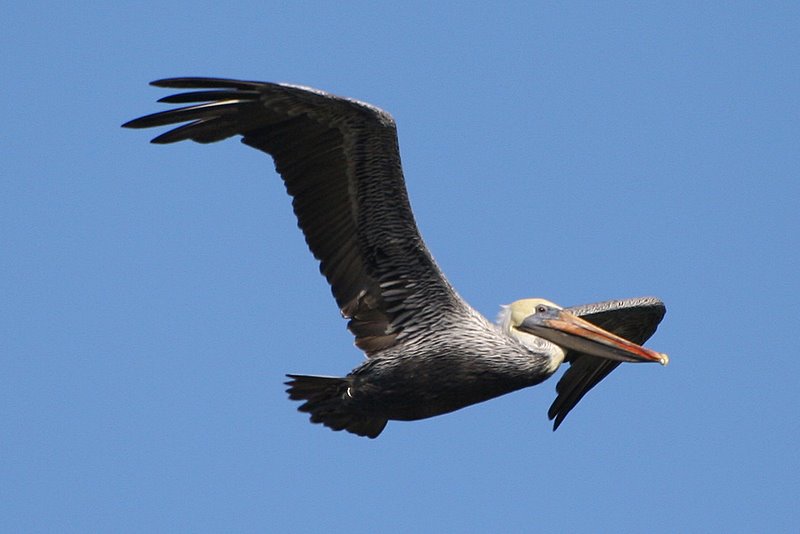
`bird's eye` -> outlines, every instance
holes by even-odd
[[[548,309],[543,305],[541,304],[536,307],[536,312],[538,313],[542,313],[546,311]]]

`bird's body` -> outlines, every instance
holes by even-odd
[[[375,438],[390,420],[414,420],[442,414],[541,382],[553,374],[565,359],[574,365],[559,384],[559,397],[549,412],[557,426],[583,395],[622,361],[665,361],[662,356],[617,338],[607,337],[598,345],[574,344],[575,336],[549,325],[578,319],[538,300],[517,301],[500,326],[490,323],[455,292],[437,266],[421,238],[409,204],[401,168],[395,125],[390,115],[371,105],[300,86],[208,78],[178,78],[153,82],[158,86],[201,90],[165,97],[162,102],[199,104],[135,119],[124,126],[146,127],[189,122],[152,140],[159,144],[191,139],[205,144],[241,134],[244,143],[271,154],[291,196],[298,223],[329,284],[356,343],[369,358],[343,378],[290,375],[289,397],[306,402],[299,409],[311,413],[311,421]],[[652,335],[663,314],[663,304],[654,298],[601,304],[583,311],[607,323],[604,328],[624,334],[639,344]],[[550,314],[548,320],[529,320],[539,309]],[[559,343],[545,340],[558,335]]]
[[[549,377],[557,368],[546,354],[528,348],[475,313],[472,320],[456,324],[459,336],[452,335],[453,329],[446,326],[432,333],[408,338],[401,343],[383,350],[358,366],[345,378],[337,379],[339,386],[338,394],[325,397],[336,401],[330,406],[315,405],[314,399],[308,399],[302,384],[317,383],[318,377],[292,376],[290,395],[299,400],[311,400],[308,411],[327,414],[328,422],[349,430],[358,429],[365,423],[369,429],[383,428],[388,420],[416,420],[443,414],[539,383]]]

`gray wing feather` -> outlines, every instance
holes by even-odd
[[[567,308],[565,309],[603,328],[638,344],[642,344],[653,335],[666,312],[663,302],[654,297],[645,297],[625,300],[615,300]],[[548,418],[554,421],[554,431],[585,394],[617,367],[620,363],[570,350],[565,358],[571,365],[556,385],[557,397],[548,411]]]
[[[240,134],[244,143],[271,155],[293,201],[293,208],[310,250],[320,262],[320,270],[332,287],[332,292],[358,344],[369,356],[396,343],[404,328],[437,319],[426,310],[437,309],[439,314],[466,308],[436,265],[420,236],[410,207],[401,168],[395,124],[390,114],[365,103],[332,95],[314,89],[290,85],[211,78],[173,78],[151,82],[154,86],[194,90],[160,99],[166,103],[192,103],[193,105],[150,115],[126,123],[124,127],[139,128],[185,123],[153,139],[153,143],[170,143],[186,140],[209,143]]]

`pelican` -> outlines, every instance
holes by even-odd
[[[371,438],[379,436],[389,420],[416,420],[436,416],[537,384],[554,374],[564,361],[571,365],[557,385],[557,396],[548,413],[555,430],[578,401],[621,362],[668,362],[666,355],[641,346],[655,331],[666,310],[661,300],[650,297],[564,308],[542,299],[522,299],[502,309],[498,325],[491,323],[459,296],[438,267],[420,235],[408,200],[399,154],[395,122],[390,114],[372,105],[304,86],[213,78],[185,77],[153,81],[155,87],[191,90],[162,98],[159,102],[189,105],[135,119],[122,125],[131,129],[183,124],[152,139],[151,143],[166,144],[187,140],[206,144],[241,135],[243,143],[270,154],[292,200],[294,211],[309,248],[317,260],[358,348],[367,358],[344,377],[288,375],[288,398],[304,402],[298,410],[309,413],[311,422]]]

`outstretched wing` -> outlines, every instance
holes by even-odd
[[[193,90],[162,98],[160,102],[192,105],[142,117],[126,123],[123,127],[140,128],[186,123],[151,140],[160,144],[191,140],[205,144],[241,134],[244,143],[271,155],[293,201],[294,211],[312,254],[320,261],[320,270],[332,287],[333,294],[359,347],[370,355],[396,343],[406,328],[422,326],[437,319],[426,310],[454,311],[465,306],[439,270],[419,234],[407,197],[401,166],[394,120],[389,114],[371,105],[300,86],[211,78],[173,78],[151,82],[154,86]]]
[[[566,308],[566,310],[587,320],[604,329],[638,344],[642,344],[653,335],[666,312],[663,302],[653,296],[638,299],[616,300]],[[573,351],[568,351],[565,360],[571,364],[556,386],[557,397],[548,411],[548,418],[554,421],[554,430],[558,428],[562,421],[588,391],[596,385],[621,363]]]

